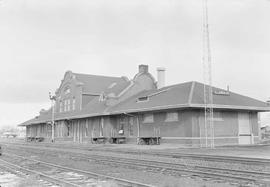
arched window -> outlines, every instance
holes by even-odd
[[[64,90],[64,94],[66,95],[70,93],[70,87],[67,86]]]

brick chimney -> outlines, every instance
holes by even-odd
[[[148,73],[148,65],[144,65],[143,64],[139,65],[139,73]]]
[[[161,67],[160,67],[158,68],[157,69],[157,88],[159,89],[165,86],[165,68]]]

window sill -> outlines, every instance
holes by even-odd
[[[179,122],[179,120],[166,120],[163,122]]]

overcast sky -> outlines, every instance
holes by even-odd
[[[203,82],[202,49],[202,0],[58,0],[0,0],[0,93],[0,125],[14,125],[22,122],[37,115],[41,108],[48,108],[50,104],[48,97],[48,92],[57,90],[66,70],[81,73],[114,76],[126,76],[131,78],[137,73],[139,64],[148,64],[152,74],[156,77],[156,67],[166,67],[166,85],[194,80]],[[270,0],[209,0],[209,11],[210,33],[213,67],[213,85],[224,89],[228,84],[232,91],[265,101],[270,97]]]

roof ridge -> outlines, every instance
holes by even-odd
[[[119,78],[120,79],[124,77],[125,76],[119,76],[121,77],[116,76],[112,76],[102,75],[91,74],[81,73],[73,73],[76,77],[76,75],[89,76],[99,77],[110,78]]]
[[[187,82],[179,83],[178,83],[170,85],[165,86],[155,90],[160,91],[164,89],[173,88],[177,86],[186,84],[194,82],[197,82],[195,81],[185,81]]]

